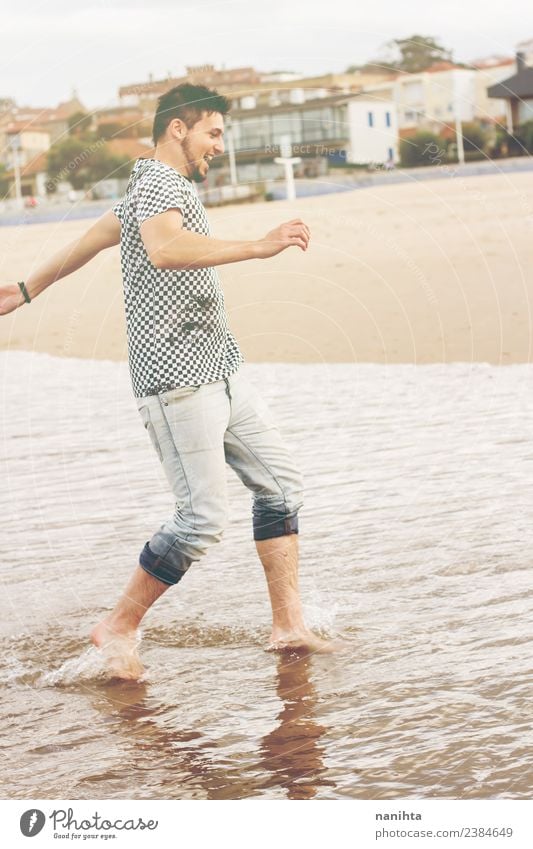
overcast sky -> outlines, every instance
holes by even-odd
[[[157,78],[184,74],[186,65],[213,64],[218,67],[253,66],[260,71],[291,70],[312,74],[343,70],[350,64],[361,63],[378,55],[383,44],[393,38],[418,34],[435,36],[461,62],[496,53],[512,56],[517,42],[533,36],[533,17],[529,0],[509,0],[503,5],[490,5],[484,0],[448,0],[437,5],[426,0],[376,0],[360,4],[355,0],[261,0],[134,0],[27,0],[23,3],[3,5],[1,22],[0,95],[14,97],[19,105],[48,106],[69,98],[74,87],[86,108],[115,104],[119,85],[145,81],[150,71]]]

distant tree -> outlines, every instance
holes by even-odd
[[[93,184],[103,179],[122,178],[128,178],[133,165],[128,156],[111,153],[104,144],[91,155],[86,171],[87,175],[87,182]]]
[[[452,61],[452,52],[442,47],[434,37],[417,35],[416,34],[406,38],[393,40],[386,43],[382,49],[382,56],[360,66],[351,65],[346,72],[351,73],[358,71],[372,72],[390,70],[402,71],[410,73],[416,73],[424,70],[436,63],[442,61]]]
[[[482,154],[488,141],[488,133],[478,124],[474,122],[462,122],[463,143],[465,153],[477,153]]]
[[[9,188],[9,180],[7,177],[7,170],[4,164],[0,164],[0,199],[4,199],[7,195]]]
[[[518,131],[516,133],[516,137],[528,153],[533,153],[533,120],[530,120],[523,123],[518,127]]]
[[[74,189],[82,189],[84,180],[80,177],[81,169],[91,153],[87,142],[74,136],[70,136],[52,145],[48,151],[47,160],[47,191],[52,193],[56,191],[59,182],[69,182]]]
[[[77,111],[68,117],[68,127],[69,135],[74,136],[83,136],[90,132],[92,124],[92,115],[81,111]]]
[[[12,111],[16,108],[16,104],[15,100],[9,97],[0,97],[0,113],[4,113]]]
[[[389,43],[391,48],[398,51],[399,57],[395,65],[398,70],[410,73],[416,73],[424,70],[437,62],[446,61],[452,61],[452,52],[444,48],[431,36],[414,35],[408,38],[396,39]]]
[[[102,179],[128,177],[131,170],[131,164],[127,156],[119,156],[110,152],[107,148],[103,139],[92,136],[83,139],[75,136],[71,136],[53,145],[48,152],[47,163],[47,189],[51,194],[56,190],[59,182],[69,182],[74,189],[80,190],[97,182]]]
[[[429,166],[444,163],[447,152],[443,146],[442,139],[432,132],[424,130],[420,130],[408,138],[403,138],[400,143],[400,160],[403,167]]]

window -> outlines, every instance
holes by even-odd
[[[233,123],[234,141],[236,150],[261,148],[271,143],[269,116],[256,116],[258,117],[243,118]]]
[[[388,110],[385,114],[385,119],[386,127],[390,127],[391,125],[391,115],[389,111]]]
[[[272,126],[273,140],[274,144],[279,144],[282,136],[289,135],[293,144],[301,141],[301,131],[300,114],[297,112],[291,112],[289,113],[275,113],[272,117]]]
[[[368,125],[369,127],[373,127],[373,114],[370,110],[367,114],[368,114]]]

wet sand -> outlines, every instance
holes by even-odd
[[[417,363],[482,361],[501,365],[531,360],[531,297],[533,289],[533,173],[465,177],[419,183],[374,187],[340,194],[209,210],[213,235],[223,238],[257,238],[284,220],[300,216],[311,226],[312,242],[306,255],[294,248],[273,259],[220,267],[232,329],[250,362],[340,362]],[[0,321],[0,349],[12,348],[99,359],[125,359],[126,345],[118,247],[100,255],[82,270],[51,287],[33,303]],[[89,227],[87,220],[64,223],[0,228],[3,280],[16,280],[26,276],[34,264]]]

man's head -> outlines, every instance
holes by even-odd
[[[179,152],[179,157],[190,179],[199,182],[205,181],[209,167],[208,161],[211,157],[224,152],[223,133],[224,128],[223,117],[229,112],[230,104],[227,98],[206,87],[185,83],[171,89],[159,98],[153,124],[153,137],[154,145],[163,147],[165,151]]]

